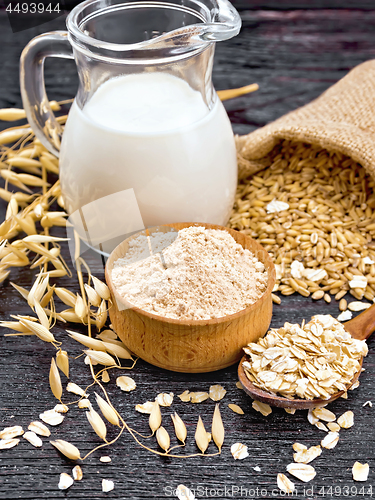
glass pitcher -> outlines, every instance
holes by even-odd
[[[50,32],[34,38],[22,52],[20,74],[22,99],[29,123],[44,146],[60,158],[60,182],[65,206],[75,230],[88,245],[107,255],[125,237],[137,230],[172,222],[205,222],[223,225],[227,222],[234,199],[237,180],[237,166],[234,139],[229,120],[211,81],[215,42],[231,38],[239,32],[241,21],[238,13],[227,0],[178,0],[158,1],[88,0],[75,7],[67,18],[68,32]],[[44,59],[49,56],[75,59],[79,76],[79,88],[62,135],[62,129],[51,110],[44,86],[43,69]]]

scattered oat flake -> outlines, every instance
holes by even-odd
[[[259,466],[255,466],[254,468],[253,466],[253,470],[255,470],[257,472],[261,472],[261,468]]]
[[[40,414],[39,417],[42,421],[50,425],[54,426],[58,425],[62,423],[65,417],[61,414],[52,409],[53,410],[48,410]]]
[[[90,399],[84,398],[79,401],[78,402],[78,407],[81,409],[89,409],[91,408],[91,404],[89,400]]]
[[[365,278],[364,280],[360,279],[354,279],[350,281],[349,280],[349,284],[350,288],[366,288],[367,286],[367,281]]]
[[[206,392],[192,392],[194,393],[190,393],[190,401],[193,403],[200,403],[208,399],[209,398],[209,394]]]
[[[126,376],[118,376],[116,380],[116,384],[122,391],[129,392],[136,389],[136,384],[134,380],[130,377]]]
[[[358,388],[360,384],[359,380],[358,380],[348,389],[350,390],[354,390]]]
[[[280,473],[277,476],[277,485],[279,489],[285,493],[290,494],[288,493],[293,493],[295,487],[294,483],[289,480],[284,474]]]
[[[346,310],[346,311],[341,312],[337,318],[338,321],[342,321],[341,322],[350,320],[352,317],[353,316],[351,311],[350,310]]]
[[[215,401],[219,401],[224,398],[225,395],[227,391],[220,385],[211,385],[209,389],[209,396],[211,400]]]
[[[328,422],[327,425],[328,429],[333,432],[340,432],[338,431],[342,428],[337,423],[333,422]]]
[[[111,462],[111,458],[108,456],[101,456],[99,460],[103,463],[107,463]]]
[[[319,421],[314,424],[318,429],[323,431],[328,432],[328,429],[325,424],[322,424],[324,423]]]
[[[252,406],[255,410],[261,413],[263,414],[261,415],[267,416],[272,413],[272,411],[271,407],[267,404],[257,401],[253,401]]]
[[[42,422],[36,421],[29,423],[28,429],[33,432],[39,435],[47,437],[51,435],[51,432]]]
[[[313,446],[307,449],[298,451],[293,455],[293,458],[296,463],[302,463],[307,464],[309,463],[316,458],[321,455],[322,451],[321,446],[317,445],[319,446]]]
[[[299,279],[301,279],[302,278],[304,274],[305,268],[302,262],[295,260],[291,263],[291,273],[292,277]]]
[[[287,466],[287,471],[291,474],[299,479],[304,482],[308,482],[314,478],[316,474],[315,468],[309,465],[305,464],[303,464],[292,463]]]
[[[235,404],[228,404],[228,407],[234,412],[238,414],[239,414],[243,415],[244,413],[244,412],[241,407]]]
[[[340,397],[343,399],[348,399],[348,395],[347,391],[343,393]]]
[[[8,439],[6,440],[12,439],[18,436],[20,436],[25,433],[24,432],[23,428],[20,426],[14,426],[10,427],[7,427],[0,431],[0,439]]]
[[[74,480],[79,481],[83,478],[83,473],[81,467],[78,465],[77,465],[72,469],[72,473]]]
[[[236,383],[236,387],[241,390],[243,390],[243,387],[240,381],[237,381]]]
[[[114,483],[112,480],[102,479],[102,491],[104,492],[108,492],[113,490],[114,488]]]
[[[339,440],[339,433],[337,432],[328,432],[328,433],[325,437],[321,442],[321,446],[327,449],[331,449],[335,447],[337,444]]]
[[[372,407],[372,401],[369,400],[367,401],[362,405],[363,407],[367,406]]]
[[[27,431],[23,436],[23,438],[27,440],[29,443],[35,447],[41,447],[43,444],[42,440],[40,438],[35,432],[31,431]]]
[[[195,497],[192,491],[190,490],[185,486],[181,484],[176,489],[176,495],[179,500],[195,500]]]
[[[266,208],[267,210],[267,214],[275,213],[283,211],[288,209],[289,208],[289,204],[285,202],[279,201],[274,198],[271,202],[267,204]]]
[[[75,394],[81,396],[86,397],[88,396],[83,389],[76,384],[72,382],[69,382],[67,385],[66,389],[67,391]]]
[[[20,439],[14,438],[12,439],[0,439],[0,450],[7,449],[9,449],[19,444]]]
[[[102,373],[102,382],[104,383],[108,383],[110,381],[110,377],[108,371],[106,370],[105,369]]]
[[[191,396],[191,392],[190,394],[189,390],[185,390],[182,394],[178,395],[181,401],[186,402],[190,402]]]
[[[358,301],[355,301],[348,304],[348,309],[351,311],[355,312],[362,311],[368,309],[371,305],[370,303],[366,303]]]
[[[342,428],[346,429],[352,427],[354,424],[354,413],[351,411],[347,411],[338,418],[337,421],[338,425]]]
[[[326,422],[331,422],[336,420],[336,415],[332,412],[329,410],[325,408],[316,408],[312,410],[313,415],[317,418]]]
[[[296,410],[295,408],[284,408],[285,412],[289,414],[295,414]]]
[[[174,396],[174,393],[170,392],[172,393],[161,393],[156,396],[155,401],[157,401],[160,406],[167,407],[172,405]]]
[[[299,452],[301,452],[307,450],[307,446],[304,445],[300,443],[297,442],[292,445],[294,451]]]
[[[313,409],[309,409],[308,411],[307,418],[309,422],[311,425],[315,425],[319,420],[319,419],[315,417],[313,413]]]
[[[353,479],[356,481],[367,481],[369,472],[369,467],[368,463],[364,464],[362,464],[359,462],[355,462],[352,469]]]
[[[141,413],[150,414],[154,405],[154,402],[148,401],[142,404],[138,404],[135,406],[135,410]]]
[[[241,444],[243,443],[234,443],[231,447],[231,452],[233,457],[237,460],[241,460],[249,456],[248,450],[248,446]]]
[[[65,473],[61,473],[59,482],[58,487],[60,490],[64,490],[67,489],[73,485],[74,481],[72,477]]]
[[[67,413],[69,409],[69,407],[67,405],[63,404],[58,404],[54,407],[54,411],[58,412],[59,413]]]

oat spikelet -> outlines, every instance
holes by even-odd
[[[84,286],[88,299],[90,303],[91,304],[96,307],[99,307],[101,303],[101,298],[95,290],[95,289],[90,286],[86,284]]]
[[[86,414],[88,420],[93,429],[98,436],[105,441],[107,430],[106,426],[104,422],[98,413],[91,407],[89,411]]]
[[[49,375],[49,381],[52,392],[56,398],[60,401],[61,401],[62,391],[62,387],[60,375],[54,359],[52,357],[51,364]]]
[[[224,437],[225,433],[223,424],[218,404],[216,404],[213,416],[212,425],[212,436],[214,441],[220,452],[224,441]]]
[[[74,309],[76,314],[80,319],[84,319],[87,315],[87,308],[82,298],[79,294],[77,294],[76,299],[76,303]]]
[[[185,446],[185,443],[187,435],[187,431],[186,427],[184,423],[177,413],[175,411],[174,416],[172,413],[171,415],[177,439],[183,443]]]
[[[54,289],[56,294],[63,303],[69,306],[74,308],[75,306],[76,301],[76,297],[73,293],[68,290],[64,288],[62,288],[58,287]]]
[[[56,356],[56,363],[59,369],[65,374],[68,379],[69,377],[69,360],[67,351],[64,351],[60,349],[57,353]]]
[[[105,300],[109,300],[110,298],[110,293],[109,289],[105,283],[104,283],[94,276],[91,276],[91,277],[93,281],[95,290],[100,297]]]
[[[95,339],[82,334],[78,333],[68,330],[66,330],[71,338],[82,344],[90,349],[94,350],[95,351],[106,351],[106,348],[103,342],[100,340]]]
[[[81,459],[80,453],[77,447],[70,443],[64,440],[59,439],[54,441],[50,441],[51,444],[60,451],[63,455],[72,460],[76,460]]]
[[[164,451],[168,452],[168,450],[170,446],[170,438],[168,433],[164,427],[162,426],[161,426],[157,429],[156,434],[156,438],[159,445]]]
[[[96,399],[96,401],[104,417],[112,424],[116,426],[119,426],[119,419],[117,413],[112,406],[99,395],[95,393]]]
[[[101,364],[107,366],[116,366],[116,362],[115,362],[114,358],[107,353],[99,351],[93,350],[88,350],[83,352],[93,361],[99,364]]]
[[[35,311],[42,326],[49,330],[50,326],[48,318],[45,311],[44,310],[41,306],[39,302],[34,297],[34,303]]]
[[[121,359],[133,359],[131,353],[124,347],[120,345],[111,342],[107,342],[103,342],[105,348],[109,353],[114,355]]]
[[[159,403],[155,402],[154,401],[153,407],[150,414],[149,421],[149,425],[152,432],[155,433],[158,428],[160,427],[162,420]]]
[[[51,332],[46,328],[42,325],[36,322],[21,318],[20,322],[30,330],[37,336],[42,340],[46,342],[56,342],[56,340]]]
[[[208,446],[209,442],[208,436],[203,423],[201,417],[199,416],[195,434],[195,440],[198,447],[201,451],[203,453],[205,452]]]
[[[107,320],[108,315],[106,301],[102,300],[100,305],[97,311],[96,326],[98,332],[103,328]]]

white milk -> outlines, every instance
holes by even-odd
[[[222,225],[227,223],[234,198],[237,179],[236,153],[231,125],[222,104],[218,99],[212,110],[208,110],[199,92],[193,90],[185,81],[164,73],[146,73],[118,77],[105,82],[96,92],[82,110],[74,102],[70,111],[62,142],[60,166],[60,179],[67,211],[71,213],[93,201],[120,191],[133,189],[145,228],[169,222],[208,222]],[[116,206],[108,206],[108,213],[114,213]],[[103,234],[103,242],[110,236]],[[122,219],[126,218],[126,213],[121,213]]]

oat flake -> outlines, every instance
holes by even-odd
[[[369,472],[369,467],[368,463],[364,464],[362,464],[359,462],[355,462],[352,469],[353,479],[356,481],[367,481]]]
[[[233,457],[237,460],[241,460],[249,456],[248,450],[248,446],[241,444],[243,443],[234,443],[231,447],[231,452]]]
[[[176,489],[176,495],[179,500],[195,500],[195,497],[192,491],[190,490],[185,486],[181,484]]]
[[[211,385],[209,391],[209,396],[211,400],[215,401],[219,401],[225,397],[226,391],[221,385]]]
[[[174,395],[171,391],[171,393],[161,393],[156,396],[155,401],[157,401],[160,406],[167,407],[172,405]]]
[[[314,478],[316,474],[314,467],[304,464],[303,464],[292,463],[287,466],[287,471],[299,479],[304,482],[308,482]]]
[[[331,449],[335,447],[337,444],[339,440],[339,433],[337,432],[328,432],[328,433],[325,437],[321,442],[321,446],[327,449]]]
[[[154,404],[154,402],[148,401],[142,404],[137,404],[134,409],[140,413],[149,414],[151,414]]]
[[[277,476],[277,485],[279,489],[287,494],[292,493],[294,492],[295,487],[294,483],[287,478],[284,474],[279,473]]]

